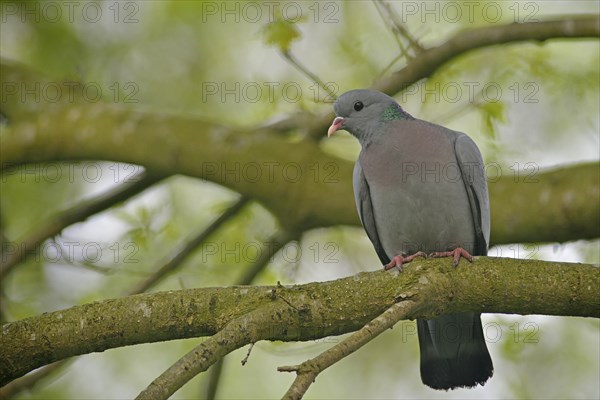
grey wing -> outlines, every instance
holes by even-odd
[[[482,156],[474,141],[465,134],[460,133],[456,138],[455,147],[455,152],[463,180],[467,193],[475,226],[476,242],[474,245],[474,255],[486,255],[490,236],[490,214],[489,197],[486,176]]]
[[[373,245],[380,260],[384,264],[390,263],[390,259],[385,252],[381,243],[376,227],[373,209],[369,190],[369,186],[362,169],[359,158],[355,164],[353,176],[353,183],[355,199],[357,208],[361,222],[369,238]]]

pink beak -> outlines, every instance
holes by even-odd
[[[336,117],[333,121],[331,126],[329,128],[327,133],[328,137],[331,137],[337,130],[342,129],[342,126],[344,122],[345,121],[343,117]]]

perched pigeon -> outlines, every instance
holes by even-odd
[[[455,267],[461,256],[471,260],[471,255],[486,255],[490,231],[489,199],[481,155],[475,143],[467,135],[413,117],[404,111],[393,98],[374,90],[352,90],[340,96],[334,105],[336,117],[328,131],[328,136],[341,129],[347,130],[360,141],[362,150],[355,165],[353,181],[356,204],[364,228],[385,268],[401,267],[416,256],[453,256]],[[493,375],[493,366],[485,342],[479,313],[461,313],[442,316],[434,319],[417,321],[421,360],[421,376],[423,383],[435,389],[450,389],[482,385]]]

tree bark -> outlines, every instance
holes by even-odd
[[[600,17],[574,17],[561,20],[523,23],[515,23],[508,25],[489,26],[460,32],[439,46],[427,49],[412,60],[406,67],[383,79],[375,84],[375,88],[384,92],[397,93],[420,80],[431,75],[441,66],[458,55],[484,47],[515,42],[522,42],[527,40],[541,42],[558,38],[575,38],[596,37],[600,36]]]
[[[481,312],[600,317],[600,269],[590,265],[501,258],[477,257],[473,264],[462,263],[455,270],[447,259],[414,260],[402,273],[380,271],[365,273],[334,281],[291,286],[239,286],[224,288],[205,288],[144,294],[102,301],[48,313],[3,325],[0,340],[0,386],[38,367],[69,357],[128,345],[202,336],[211,336],[223,331],[230,322],[242,320],[247,328],[242,341],[238,340],[228,351],[261,340],[304,341],[355,331],[400,300],[416,301],[415,312],[410,318],[428,318],[447,313],[474,311]],[[212,347],[211,351],[221,354],[220,349]]]

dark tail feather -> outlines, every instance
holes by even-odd
[[[493,374],[493,364],[486,346],[479,313],[462,313],[446,315],[432,320],[417,320],[421,362],[420,368],[423,383],[435,389],[447,390],[462,387],[473,387],[479,384],[483,385]]]

